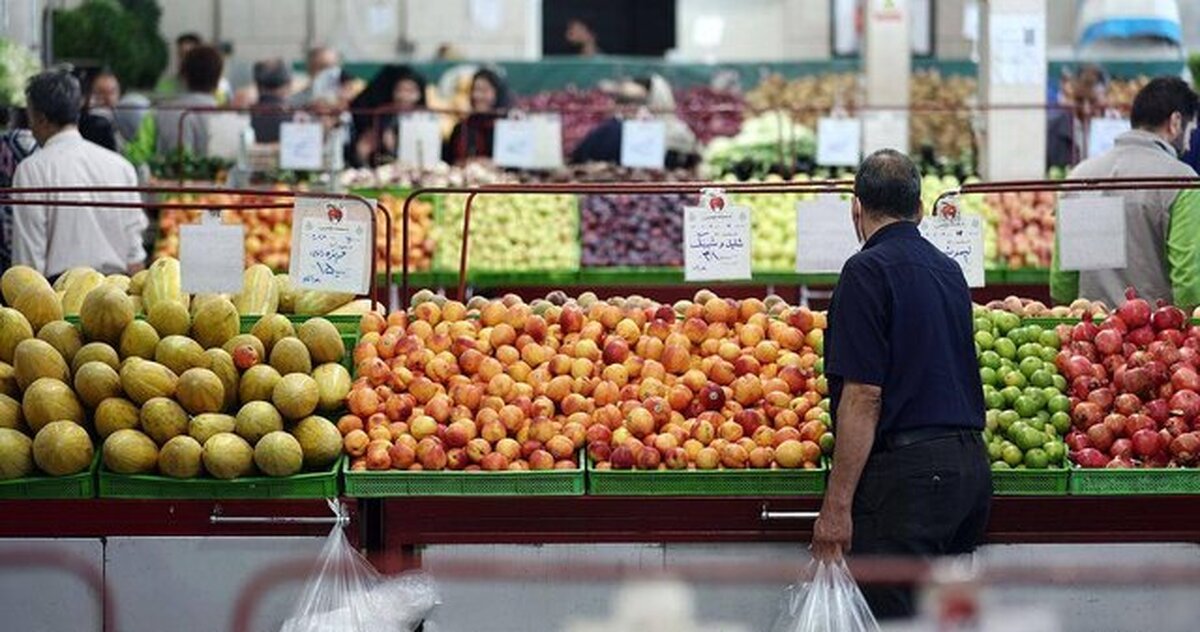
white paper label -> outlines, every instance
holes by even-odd
[[[695,281],[739,280],[751,278],[751,224],[749,207],[726,206],[717,201],[708,208],[696,207],[684,207],[684,243],[685,281]],[[724,198],[712,198],[719,201]]]
[[[825,166],[840,166],[855,167],[861,162],[862,130],[862,125],[859,120],[850,118],[839,118],[827,117],[819,119],[817,135],[817,164]]]
[[[320,170],[323,166],[324,131],[321,124],[308,122],[282,122],[280,128],[280,168],[287,170]]]
[[[970,215],[958,215],[952,218],[940,216],[927,217],[920,223],[920,233],[946,255],[957,262],[962,270],[969,287],[981,287],[985,286],[983,227],[981,217]]]
[[[515,168],[531,168],[535,163],[537,155],[537,135],[533,125],[529,120],[500,119],[495,121],[493,143],[493,161],[497,166]]]
[[[535,129],[536,149],[533,168],[542,169],[551,169],[563,166],[562,135],[562,124],[561,117],[557,114],[539,114],[529,118]]]
[[[398,158],[401,163],[429,168],[435,165],[441,160],[441,127],[437,116],[429,113],[404,114],[399,118],[398,135]]]
[[[622,123],[622,132],[620,162],[622,166],[636,168],[663,169],[666,151],[665,142],[665,124],[661,121],[643,120],[627,120]]]
[[[1123,269],[1127,264],[1125,235],[1126,229],[1126,219],[1123,198],[1102,196],[1059,197],[1056,227],[1058,239],[1060,268],[1064,270],[1090,270]]]
[[[188,293],[234,293],[242,290],[245,250],[243,224],[225,225],[209,220],[206,213],[203,223],[180,226],[180,239],[179,252],[181,289]]]
[[[1117,137],[1131,129],[1130,120],[1119,118],[1094,118],[1089,122],[1087,158],[1099,156],[1111,150]]]
[[[989,16],[990,79],[991,85],[1028,85],[1045,86],[1047,72],[1045,31],[1046,19],[1045,14],[1017,13],[995,13]]]
[[[859,251],[860,247],[851,219],[850,202],[834,196],[821,196],[816,199],[798,202],[796,210],[797,241],[796,260],[796,273],[835,273],[840,272],[846,260]]]
[[[862,150],[866,155],[883,148],[908,147],[908,116],[894,110],[878,110],[863,112],[863,135]]]
[[[293,230],[291,262],[289,272],[292,281],[296,288],[364,294],[369,292],[371,263],[374,252],[374,240],[371,230],[371,215],[373,211],[357,201],[325,198],[297,198],[293,211]]]

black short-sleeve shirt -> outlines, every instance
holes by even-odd
[[[847,260],[835,289],[829,313],[825,363],[835,415],[845,381],[881,386],[882,403],[877,435],[926,427],[983,428],[982,386],[973,341],[972,305],[968,286],[959,265],[921,236],[916,223],[896,222],[879,229],[856,255]]]

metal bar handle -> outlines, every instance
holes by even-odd
[[[761,511],[760,517],[762,521],[787,520],[815,520],[820,516],[818,511],[771,511],[768,506],[764,504]]]
[[[227,516],[223,515],[223,507],[219,504],[215,505],[210,516],[210,524],[245,524],[328,525],[347,526],[351,520],[349,512],[341,502],[335,499],[326,499],[327,504],[334,515],[326,517],[314,516]]]

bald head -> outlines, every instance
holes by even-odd
[[[874,215],[909,220],[917,218],[921,213],[921,175],[916,165],[906,155],[891,149],[883,149],[873,153],[862,162],[855,177],[854,193],[865,212]]]

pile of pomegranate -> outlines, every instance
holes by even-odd
[[[1200,453],[1200,327],[1190,326],[1184,310],[1160,302],[1156,309],[1129,288],[1124,304],[1098,324],[1090,315],[1074,326],[1060,325],[1058,332],[1065,345],[1055,361],[1060,371],[1070,382],[1073,430],[1065,436],[1072,461],[1085,468],[1152,468],[1197,466]]]

